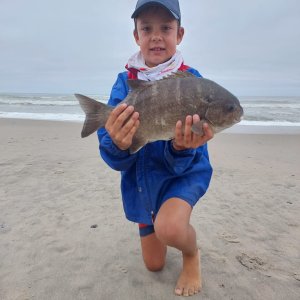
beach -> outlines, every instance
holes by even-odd
[[[80,138],[82,123],[9,119],[0,119],[0,254],[0,300],[51,299],[99,299],[104,300],[179,299],[172,293],[181,268],[181,259],[179,251],[169,248],[165,269],[158,273],[151,273],[145,269],[142,258],[137,224],[128,221],[124,216],[120,193],[120,174],[108,167],[99,156],[97,138],[95,134],[85,139]],[[202,256],[203,291],[190,299],[229,299],[298,300],[300,293],[300,136],[299,130],[282,133],[274,128],[271,133],[219,133],[209,144],[210,157],[214,172],[209,190],[193,210],[192,223],[196,231]]]

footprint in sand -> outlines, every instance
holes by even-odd
[[[267,264],[260,258],[256,256],[252,257],[251,257],[244,253],[240,254],[242,255],[237,255],[236,258],[241,264],[249,270],[261,270],[266,271],[267,268]]]
[[[226,263],[228,261],[226,257],[221,255],[217,252],[211,249],[206,253],[208,254],[202,254],[202,256],[204,259],[207,255],[209,258],[209,260],[214,260],[212,261],[219,263],[217,264],[222,263]]]
[[[240,243],[240,242],[237,237],[238,236],[236,236],[232,234],[222,233],[220,237],[221,238],[230,243]]]

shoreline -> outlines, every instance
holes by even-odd
[[[222,133],[235,134],[283,134],[296,135],[300,135],[300,126],[284,126],[264,125],[266,126],[258,125],[242,125],[238,124],[236,125],[223,131]]]
[[[237,124],[221,132],[221,134],[277,134],[300,135],[300,126],[296,126],[290,125],[289,126],[281,125],[277,126],[273,125],[253,125],[249,124],[245,125],[241,124]],[[0,118],[0,123],[11,122],[35,122],[40,123],[38,122],[45,123],[67,123],[79,125],[83,125],[84,120],[51,120],[43,119],[9,118]]]

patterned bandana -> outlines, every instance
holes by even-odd
[[[146,65],[143,57],[140,51],[136,53],[130,58],[126,67],[130,71],[133,69],[138,71],[137,74],[137,78],[141,80],[150,81],[158,80],[171,74],[177,72],[183,63],[183,57],[178,49],[175,54],[171,58],[171,59],[166,62],[159,65],[151,68]]]

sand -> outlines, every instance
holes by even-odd
[[[83,140],[79,138],[81,124],[72,123],[2,119],[0,123],[0,278],[0,299],[64,299],[132,299],[180,299],[172,294],[181,265],[180,255],[175,249],[169,249],[166,268],[160,273],[151,273],[143,267],[137,225],[126,220],[122,207],[119,188],[119,174],[107,167],[98,154],[98,143],[95,135]],[[214,173],[209,191],[193,210],[192,222],[197,232],[202,255],[203,291],[190,299],[274,299],[297,300],[300,294],[300,134],[240,134],[224,133],[216,136],[209,144]]]

